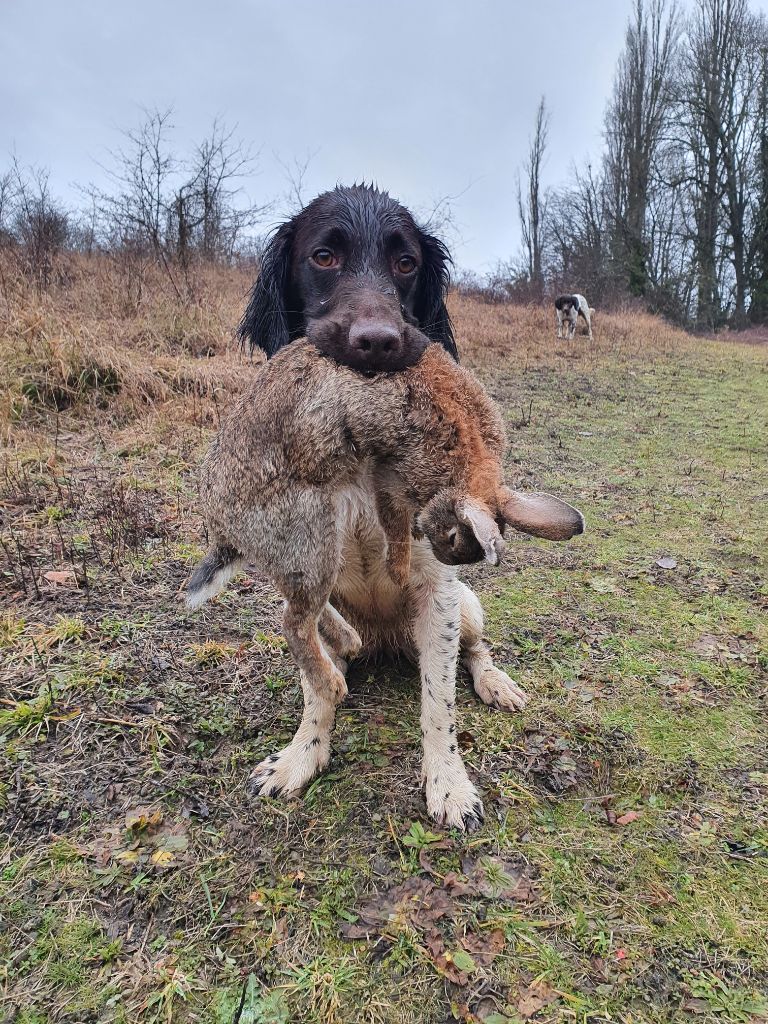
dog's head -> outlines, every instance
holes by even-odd
[[[555,303],[555,308],[567,315],[569,315],[574,311],[578,311],[579,305],[578,297],[574,295],[561,295],[556,298]]]
[[[370,186],[338,187],[318,197],[275,232],[264,253],[260,273],[239,329],[241,340],[271,356],[291,341],[305,335],[324,353],[347,366],[370,372],[401,370],[417,361],[429,340],[441,343],[454,358],[458,358],[445,300],[450,256],[441,241],[420,229],[409,212],[386,194]]]

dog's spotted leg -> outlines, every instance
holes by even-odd
[[[475,691],[481,701],[487,705],[506,711],[519,711],[528,703],[528,695],[512,678],[495,666],[489,649],[483,638],[483,611],[477,596],[464,583],[459,583],[461,598],[461,660],[470,673]]]
[[[255,768],[251,775],[248,788],[254,795],[267,796],[290,796],[298,794],[312,779],[315,775],[326,767],[330,758],[331,736],[335,722],[336,702],[316,690],[302,670],[301,681],[304,697],[304,709],[300,725],[292,741],[280,751],[270,755]]]
[[[422,688],[421,722],[423,749],[423,776],[428,812],[438,823],[469,831],[479,826],[483,818],[483,806],[477,791],[468,776],[458,749],[455,707],[456,674],[460,629],[460,594],[455,575],[443,566],[436,566],[434,573],[424,577],[415,587],[415,605],[414,640],[418,651]]]

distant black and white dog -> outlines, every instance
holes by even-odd
[[[565,337],[570,340],[574,337],[576,329],[577,319],[579,315],[585,320],[588,330],[588,337],[592,339],[591,317],[595,310],[589,306],[585,297],[579,294],[557,296],[555,303],[555,307],[558,325],[557,338],[563,338],[563,326],[567,324]]]

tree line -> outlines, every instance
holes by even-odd
[[[517,178],[517,199],[522,232],[522,257],[499,271],[493,284],[497,291],[539,297],[554,290],[578,290],[603,306],[633,297],[677,322],[701,331],[768,322],[768,21],[749,7],[748,0],[695,0],[685,9],[672,0],[635,0],[604,118],[604,149],[598,162],[574,168],[569,181],[557,188],[543,189],[540,176],[546,156],[550,119],[544,98],[540,103],[528,152]]]
[[[193,287],[189,271],[195,263],[228,263],[258,254],[259,242],[257,228],[274,204],[254,204],[246,199],[242,183],[254,173],[256,160],[232,131],[216,120],[205,138],[180,157],[173,144],[172,110],[147,112],[137,129],[124,132],[122,146],[110,154],[103,169],[107,187],[87,186],[79,188],[82,199],[75,210],[67,207],[51,192],[49,172],[45,168],[23,166],[16,157],[0,179],[0,247],[12,254],[21,269],[45,288],[49,283],[59,254],[67,251],[116,253],[129,262],[151,261],[160,265],[180,298]],[[297,163],[297,174],[304,169]]]
[[[537,108],[532,137],[516,180],[516,195],[522,240],[521,255],[482,281],[465,274],[462,282],[496,298],[539,301],[556,291],[579,291],[604,308],[632,299],[686,327],[704,331],[768,322],[768,21],[744,0],[690,0],[685,8],[676,0],[634,0],[604,119],[604,148],[598,160],[574,168],[565,184],[549,189],[543,185],[551,118],[544,97]],[[257,160],[225,125],[215,121],[205,138],[181,156],[173,146],[171,110],[147,112],[138,128],[128,132],[103,167],[105,186],[82,187],[78,209],[69,209],[52,193],[47,170],[22,166],[16,158],[0,179],[0,248],[10,251],[22,270],[46,288],[61,251],[118,253],[126,265],[140,269],[150,261],[160,265],[179,298],[194,293],[194,264],[259,258],[262,227],[275,202],[252,203],[242,188],[255,169]],[[283,167],[290,184],[288,206],[300,208],[308,159]],[[451,220],[451,208],[444,198],[428,217],[433,228]]]

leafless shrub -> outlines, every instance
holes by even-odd
[[[172,149],[172,110],[148,112],[138,129],[125,132],[125,145],[111,154],[111,166],[105,168],[112,183],[112,191],[91,187],[87,194],[96,213],[104,246],[125,256],[135,286],[140,293],[144,263],[149,259],[161,265],[177,297],[194,297],[194,281],[190,273],[193,263],[232,262],[246,233],[262,219],[270,204],[255,205],[243,201],[240,180],[253,170],[254,158],[225,126],[216,120],[207,136],[186,159],[177,156]]]
[[[25,273],[35,281],[40,289],[48,287],[53,272],[55,258],[69,244],[70,216],[60,203],[52,196],[49,183],[49,173],[45,168],[34,167],[24,168],[15,157],[10,172],[0,180],[0,232],[10,245]]]

